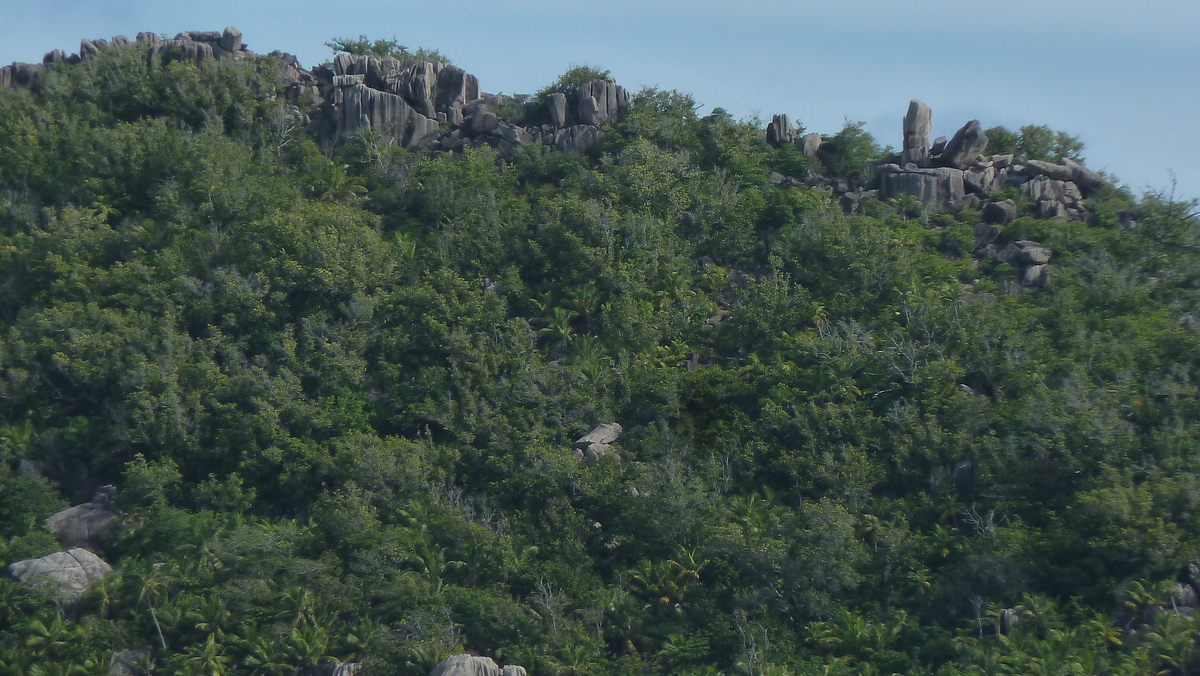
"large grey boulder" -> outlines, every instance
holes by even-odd
[[[928,163],[929,155],[929,137],[932,127],[932,116],[931,109],[922,101],[914,99],[910,102],[908,111],[903,121],[903,144],[901,160],[901,166],[907,166],[910,162],[922,167]]]
[[[65,509],[47,518],[43,525],[67,548],[79,548],[96,549],[101,545],[105,537],[115,531],[118,525],[118,516],[107,509],[116,490],[111,486],[105,486],[93,497],[92,501]]]
[[[516,665],[506,665],[501,668],[491,658],[464,654],[449,657],[440,663],[430,672],[429,676],[526,676],[526,668]]]
[[[576,446],[581,447],[592,444],[611,444],[619,438],[623,431],[622,426],[618,423],[602,423],[596,426],[592,431],[576,440]]]
[[[946,145],[941,155],[940,162],[942,166],[965,170],[974,164],[987,145],[987,138],[981,125],[978,120],[972,120],[960,128]]]
[[[236,52],[241,50],[243,46],[242,39],[242,32],[234,26],[227,26],[221,35],[220,46],[228,52]]]
[[[79,597],[94,582],[112,572],[111,566],[90,551],[80,548],[74,548],[67,551],[54,553],[40,558],[21,561],[9,565],[9,572],[21,582],[33,584],[49,584],[59,588],[67,597]]]
[[[986,223],[996,225],[1005,225],[1011,223],[1016,217],[1018,211],[1016,203],[1011,200],[1002,200],[1004,201],[990,203],[985,206],[982,212],[982,218]]]
[[[600,456],[613,455],[619,458],[611,446],[620,436],[623,430],[619,423],[603,423],[596,426],[591,432],[576,440],[575,444],[576,450],[574,457],[578,460],[584,461],[590,466],[597,465]]]
[[[905,193],[916,197],[924,204],[935,205],[958,201],[964,197],[965,193],[962,171],[947,167],[924,169],[910,168],[904,171],[895,165],[884,165],[877,169],[879,184],[879,198],[890,199]]]
[[[1026,174],[1037,176],[1045,176],[1053,180],[1066,182],[1072,180],[1073,176],[1072,171],[1070,167],[1034,159],[1035,160],[1027,160],[1024,164]]]
[[[822,140],[820,135],[816,133],[809,133],[797,139],[796,142],[797,146],[805,157],[817,157],[819,151],[821,146]]]
[[[796,131],[789,118],[786,114],[779,114],[773,116],[771,123],[767,126],[766,135],[766,140],[768,144],[775,148],[779,148],[787,144],[795,143],[796,135]]]

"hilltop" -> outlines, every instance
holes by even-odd
[[[78,52],[0,68],[0,555],[0,673],[431,674],[1183,673],[1195,667],[1200,556],[1197,369],[1200,339],[1196,205],[1131,193],[1086,167],[1074,136],[1032,124],[1015,131],[967,120],[950,139],[930,139],[932,110],[917,99],[897,119],[895,151],[850,122],[836,134],[813,134],[782,113],[766,124],[698,110],[685,92],[626,89],[602,71],[576,67],[534,94],[503,97],[436,53],[411,53],[392,41],[336,40],[331,62],[306,68],[285,52],[255,53],[230,29],[83,41]]]

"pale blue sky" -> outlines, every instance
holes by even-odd
[[[408,46],[437,48],[479,78],[484,91],[532,92],[575,64],[603,66],[630,90],[649,85],[689,92],[708,110],[719,105],[739,117],[785,112],[812,131],[835,133],[846,119],[863,120],[882,143],[899,146],[900,122],[910,98],[923,98],[934,110],[934,135],[948,135],[972,117],[991,125],[1047,124],[1082,137],[1089,166],[1111,172],[1135,190],[1169,190],[1173,170],[1181,196],[1200,196],[1200,3],[1193,0],[825,0],[819,3],[806,0],[608,0],[591,4],[569,0],[460,0],[454,3],[362,0],[355,2],[215,0],[184,2],[173,0],[0,0],[0,63],[37,60],[52,47],[77,52],[79,39],[149,31],[173,35],[182,30],[240,27],[252,49],[263,53],[276,49],[294,53],[308,66],[331,57],[322,43],[336,36],[395,37]]]

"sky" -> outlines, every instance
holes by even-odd
[[[949,135],[972,118],[986,126],[1043,124],[1081,137],[1088,166],[1111,173],[1137,193],[1150,190],[1183,199],[1200,198],[1200,2],[1193,0],[785,0],[611,0],[587,3],[569,0],[459,0],[454,3],[364,0],[350,3],[262,0],[0,0],[0,62],[37,61],[51,48],[78,51],[79,40],[148,31],[163,34],[237,26],[254,52],[291,51],[308,67],[333,56],[324,43],[336,37],[396,38],[402,45],[437,49],[479,79],[484,92],[527,93],[540,89],[572,66],[585,64],[610,70],[617,82],[634,91],[648,85],[692,94],[704,113],[720,106],[739,118],[786,113],[809,130],[832,135],[848,120],[862,121],[883,145],[901,146],[901,120],[912,97],[924,100],[933,110],[933,136]]]

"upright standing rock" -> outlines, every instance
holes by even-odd
[[[796,138],[796,131],[790,120],[786,114],[774,115],[766,131],[766,140],[772,147],[779,148],[787,144],[793,143]]]
[[[929,155],[929,137],[932,127],[932,116],[931,109],[923,101],[912,99],[908,111],[903,121],[903,145],[901,166],[906,167],[910,162],[920,166],[927,166]]]
[[[551,124],[556,128],[562,128],[567,126],[567,115],[566,98],[565,94],[559,92],[555,92],[548,96],[547,103],[551,120]]]

